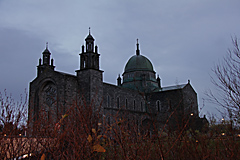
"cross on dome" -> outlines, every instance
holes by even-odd
[[[137,38],[137,45],[136,43],[137,47],[136,54],[137,56],[140,55],[139,45],[138,40]]]

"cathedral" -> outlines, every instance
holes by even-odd
[[[113,116],[119,113],[127,112],[131,114],[128,119],[134,120],[140,125],[146,125],[154,119],[159,128],[165,125],[168,120],[168,126],[175,128],[183,123],[182,118],[193,116],[197,123],[202,122],[202,118],[199,117],[198,107],[197,94],[191,85],[189,79],[187,83],[172,86],[162,87],[160,77],[156,75],[152,62],[140,53],[138,40],[136,46],[136,51],[126,63],[123,74],[117,78],[116,85],[103,82],[103,72],[100,68],[99,63],[100,56],[98,46],[93,45],[95,40],[89,30],[89,33],[85,39],[85,46],[82,44],[80,56],[80,66],[75,75],[73,75],[57,71],[55,69],[54,63],[47,45],[42,54],[42,60],[40,57],[37,69],[37,77],[30,83],[29,100],[29,111],[28,116],[30,126],[35,121],[39,119],[39,115],[40,111],[44,111],[48,120],[56,121],[60,119],[63,114],[69,109],[67,108],[75,103],[81,104],[84,100],[89,105],[99,106],[101,109],[101,114],[111,123]]]

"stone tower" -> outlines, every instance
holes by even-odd
[[[80,91],[83,95],[81,96],[88,102],[87,104],[93,105],[96,107],[100,106],[102,100],[103,92],[103,80],[102,75],[103,71],[99,70],[99,58],[100,54],[98,52],[98,48],[96,45],[94,48],[94,41],[95,41],[90,32],[90,27],[89,30],[89,34],[86,38],[85,41],[85,45],[86,46],[82,45],[82,52],[78,55],[80,55],[80,70],[76,70],[77,74],[79,87],[82,90]]]

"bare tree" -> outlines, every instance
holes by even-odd
[[[21,98],[20,102],[15,103],[12,97],[10,97],[12,96],[7,94],[6,89],[3,94],[0,91],[0,124],[2,127],[2,134],[5,134],[9,136],[21,134],[20,131],[26,124],[27,120],[27,94],[26,92],[25,97],[21,96]]]
[[[235,36],[235,38],[232,38],[233,47],[232,49],[228,49],[227,55],[213,68],[214,78],[212,75],[212,82],[215,86],[217,90],[216,94],[211,91],[210,91],[206,94],[209,96],[209,100],[214,103],[224,108],[229,117],[231,121],[233,121],[237,123],[240,123],[240,52],[239,47],[238,40]]]
[[[27,120],[27,93],[25,93],[25,97],[21,95],[21,99],[20,102],[15,102],[11,95],[7,94],[7,93],[6,89],[2,94],[0,91],[0,145],[1,143],[0,150],[0,159],[9,159],[19,157],[25,153],[29,153],[28,152],[29,147],[27,148],[26,149],[26,145],[31,146],[33,145],[29,143],[25,137],[26,124]]]

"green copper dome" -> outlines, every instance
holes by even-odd
[[[128,61],[125,67],[125,73],[135,71],[149,71],[154,72],[153,70],[153,66],[149,59],[148,60],[145,56],[139,55],[135,55],[131,57]]]
[[[123,75],[123,80],[122,87],[135,90],[142,92],[150,92],[158,88],[159,88],[158,85],[155,75],[155,71],[153,70],[153,66],[149,59],[142,55],[140,55],[139,45],[137,39],[137,46],[136,55],[133,55],[128,61],[125,67]]]

